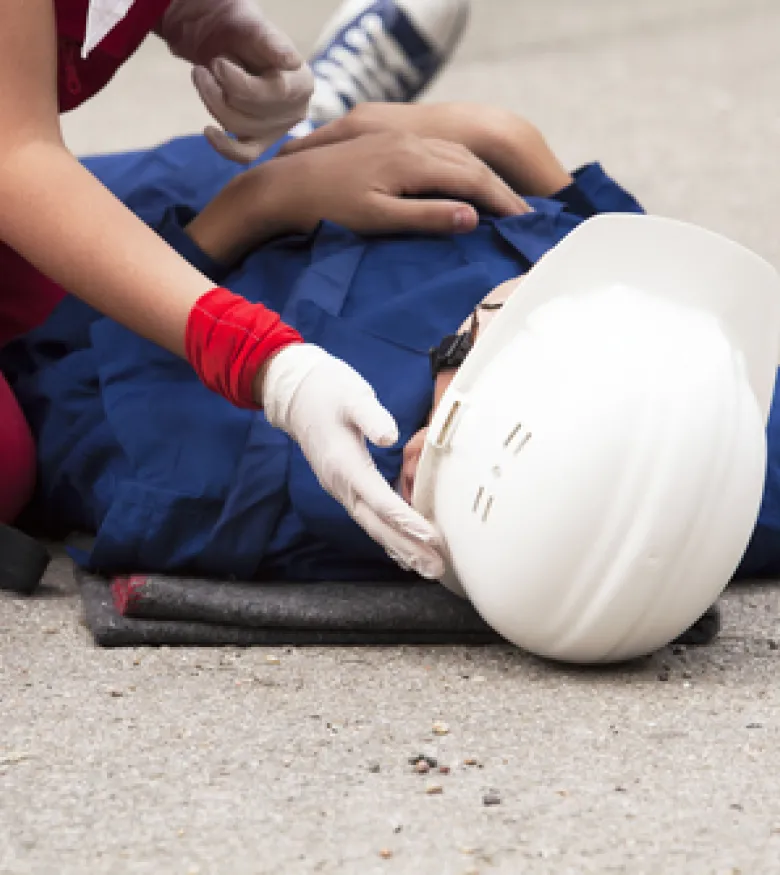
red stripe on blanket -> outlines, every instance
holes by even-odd
[[[121,616],[125,616],[140,599],[141,591],[148,581],[148,578],[144,576],[133,576],[129,577],[116,577],[111,585],[111,589],[115,607]]]

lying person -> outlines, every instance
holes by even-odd
[[[435,399],[428,352],[461,327],[478,306],[509,280],[527,273],[539,259],[585,219],[599,212],[642,212],[638,202],[593,163],[568,174],[532,124],[502,111],[466,105],[420,106],[368,105],[243,173],[214,154],[201,137],[180,139],[152,151],[92,159],[85,164],[122,200],[212,281],[276,310],[310,342],[351,364],[367,381],[399,424],[401,442],[390,448],[371,448],[371,455],[383,476],[409,498],[420,437]],[[270,426],[262,413],[237,409],[204,388],[181,360],[73,299],[67,299],[43,326],[3,351],[2,365],[32,426],[39,446],[38,514],[51,529],[92,531],[96,537],[86,564],[105,572],[147,571],[255,579],[389,579],[403,574],[322,488],[294,442]],[[443,161],[457,174],[456,156],[467,148],[497,172],[525,202],[525,212],[507,219],[483,212],[477,229],[469,235],[361,237],[351,231],[350,186],[355,162],[374,138],[395,137],[405,161],[411,160],[404,137],[410,133],[436,141]],[[766,498],[743,573],[772,572],[777,568],[780,514],[771,450]],[[311,172],[310,153],[327,151],[335,141],[343,141],[327,180]],[[770,451],[778,428],[773,418],[769,424]]]

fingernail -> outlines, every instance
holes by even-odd
[[[302,63],[300,55],[293,50],[285,50],[280,53],[280,63],[287,69],[294,70],[300,67]]]
[[[375,442],[378,446],[385,447],[389,447],[395,445],[398,441],[400,436],[397,424],[391,414],[382,408],[379,415],[380,417],[376,424]]]
[[[457,229],[461,229],[469,227],[473,224],[473,211],[466,207],[457,209],[454,215],[454,227]]]
[[[410,562],[412,570],[419,575],[427,579],[437,579],[444,574],[444,564],[442,558],[433,551],[428,550],[418,552],[416,556],[410,557]]]
[[[415,563],[414,569],[417,574],[426,579],[432,580],[436,580],[443,576],[444,569],[441,562],[421,561],[423,562]]]

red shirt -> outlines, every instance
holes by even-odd
[[[111,79],[124,62],[134,54],[146,36],[154,29],[172,0],[137,0],[126,16],[85,59],[81,59],[81,48],[85,34],[89,0],[54,0],[58,40],[59,80],[59,105],[61,113],[73,109],[100,91]],[[8,247],[0,243],[0,345],[44,321],[65,294],[63,289],[45,277]]]
[[[90,54],[86,60],[81,60],[81,49],[85,35],[87,15],[89,4],[88,0],[53,0],[55,8],[59,50],[59,104],[61,112],[66,112],[78,106],[102,89],[111,79],[122,64],[132,56],[146,37],[157,25],[172,0],[137,0],[125,17]]]

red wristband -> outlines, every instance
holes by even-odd
[[[201,297],[193,307],[188,319],[185,342],[187,358],[201,380],[208,388],[224,397],[237,407],[258,409],[259,405],[254,401],[253,385],[257,373],[265,361],[281,349],[291,344],[303,342],[301,334],[281,321],[279,315],[260,304],[254,304],[223,288],[215,288]]]

